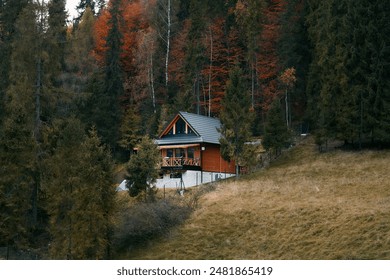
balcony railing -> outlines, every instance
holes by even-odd
[[[165,167],[173,167],[192,166],[200,166],[200,160],[199,158],[195,158],[177,157],[164,157],[162,162],[162,166]]]

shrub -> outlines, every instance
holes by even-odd
[[[169,233],[170,229],[184,222],[191,212],[191,207],[184,205],[180,205],[171,200],[159,200],[152,203],[138,202],[125,211],[119,214],[120,215],[114,235],[114,246],[117,251],[128,249],[144,244],[151,239]]]

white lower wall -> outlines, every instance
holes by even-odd
[[[229,178],[235,176],[235,174],[226,173],[197,171],[188,170],[183,173],[182,176],[184,188],[191,187],[206,183],[214,182],[220,180]],[[180,183],[180,178],[170,178],[170,174],[164,174],[163,179],[157,179],[156,186],[158,188],[176,188],[181,189]]]

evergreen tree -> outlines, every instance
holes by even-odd
[[[156,191],[154,185],[158,176],[158,168],[161,157],[156,145],[147,137],[144,137],[139,144],[137,153],[131,156],[130,160],[127,167],[126,186],[129,191],[129,195],[133,197],[137,197],[141,198],[145,201],[154,201],[154,195]]]
[[[22,248],[27,245],[26,241],[31,223],[30,215],[32,210],[31,199],[32,191],[36,183],[37,162],[36,161],[36,145],[33,135],[33,123],[31,117],[31,99],[21,96],[20,91],[24,88],[20,86],[17,88],[15,87],[7,93],[12,95],[7,100],[7,111],[2,130],[0,134],[0,162],[1,162],[0,175],[0,246],[4,246],[16,248]]]
[[[42,153],[40,146],[41,136],[41,99],[43,95],[42,86],[44,83],[41,70],[42,62],[42,51],[40,48],[39,40],[42,36],[38,27],[39,22],[37,16],[39,13],[39,6],[30,3],[20,14],[15,24],[15,28],[11,48],[12,51],[9,78],[10,84],[6,93],[6,98],[5,123],[14,123],[18,125],[14,128],[25,132],[29,131],[35,142],[35,149],[26,152],[25,157],[30,159],[34,158],[34,168],[31,167],[32,163],[27,160],[25,164],[30,169],[34,169],[33,177],[29,192],[30,198],[29,202],[31,207],[28,217],[24,217],[29,221],[30,229],[36,226],[38,217],[38,195],[40,183],[40,177],[39,164]],[[23,122],[18,121],[18,112],[13,112],[16,108],[23,117]],[[15,148],[22,144],[18,140],[14,140]],[[7,163],[12,165],[11,161],[6,161]],[[20,179],[14,178],[18,181]]]
[[[18,17],[21,12],[30,0],[1,0],[0,3],[0,66],[0,127],[4,111],[5,113],[4,105],[5,93],[9,85],[9,78],[11,67],[11,53],[13,37],[15,33],[15,24]]]
[[[50,216],[50,232],[52,239],[50,250],[50,256],[55,259],[100,259],[107,258],[110,241],[111,222],[115,189],[113,185],[112,164],[109,151],[101,145],[95,130],[91,131],[89,136],[85,135],[84,128],[80,121],[73,117],[55,124],[49,137],[52,143],[54,152],[45,162],[46,172],[44,178],[44,185],[47,195],[47,211]]]
[[[238,68],[236,68],[231,71],[229,81],[228,81],[225,95],[222,100],[222,109],[220,118],[221,122],[221,137],[220,141],[221,145],[221,151],[225,160],[234,160],[236,165],[236,175],[239,176],[239,166],[245,143],[250,140],[251,134],[251,128],[253,121],[253,112],[251,109],[251,100],[247,89],[245,86],[242,71]]]
[[[278,43],[278,50],[280,58],[281,69],[287,69],[293,67],[296,69],[296,84],[289,92],[289,104],[291,105],[290,112],[292,117],[291,122],[302,122],[306,116],[305,115],[307,108],[307,98],[306,93],[307,75],[310,62],[310,45],[308,39],[307,28],[305,25],[305,18],[308,12],[308,5],[306,0],[293,0],[291,1],[287,1],[287,6],[281,18],[282,24],[280,32],[280,39]]]
[[[51,0],[48,4],[48,30],[47,34],[48,40],[45,45],[47,49],[48,54],[50,58],[50,66],[51,80],[54,85],[58,85],[59,79],[59,75],[62,74],[65,69],[65,52],[67,41],[67,27],[66,23],[67,15],[65,8],[66,0]]]
[[[204,47],[201,39],[205,30],[205,7],[200,0],[191,0],[189,9],[190,13],[191,26],[189,31],[186,52],[185,64],[184,68],[185,72],[185,88],[182,93],[183,97],[178,97],[177,100],[188,100],[188,102],[195,104],[195,110],[197,114],[200,114],[201,78],[201,72],[205,58],[204,55]]]
[[[72,34],[69,34],[69,41],[66,59],[66,79],[63,80],[63,84],[66,90],[79,95],[87,91],[88,83],[91,82],[93,76],[98,70],[98,66],[95,59],[92,54],[92,51],[95,46],[94,31],[95,18],[90,8],[87,8],[84,13],[77,27],[74,26]],[[87,108],[83,108],[84,112]]]
[[[313,60],[309,74],[308,87],[312,116],[317,122],[318,139],[320,144],[330,138],[336,138],[351,143],[358,141],[360,145],[365,138],[369,138],[373,141],[388,142],[389,136],[388,100],[389,84],[385,77],[388,73],[388,41],[388,35],[389,26],[385,19],[388,9],[379,2],[365,1],[367,0],[355,1],[346,0],[340,1],[317,1],[313,0],[309,2],[310,11],[308,18],[309,33],[313,46]]]
[[[367,89],[362,98],[363,102],[362,110],[363,118],[367,113],[367,119],[364,119],[364,127],[367,132],[366,135],[374,142],[390,144],[390,82],[388,78],[390,74],[390,25],[388,21],[388,16],[390,12],[390,7],[384,2],[379,0],[371,1],[366,0],[361,3],[360,15],[364,14],[368,21],[367,25],[362,24],[365,28],[365,42],[367,46],[367,60],[359,62],[364,65],[368,65],[368,74]]]
[[[74,28],[78,28],[78,26],[83,17],[85,12],[89,9],[93,14],[94,16],[97,12],[96,13],[97,8],[99,14],[104,7],[105,5],[105,0],[100,0],[94,1],[96,0],[80,0],[78,5],[76,7],[77,13],[78,11],[78,15],[77,17],[73,19],[73,22]]]
[[[267,119],[267,123],[265,128],[265,132],[262,144],[265,149],[269,150],[271,149],[275,151],[276,155],[280,154],[281,149],[287,146],[290,139],[290,135],[284,119],[284,116],[281,104],[279,100],[275,100],[272,105],[268,113]]]
[[[121,57],[122,35],[120,29],[120,25],[122,20],[121,5],[121,1],[112,1],[109,11],[111,16],[108,23],[109,27],[108,35],[106,39],[106,46],[107,50],[105,54],[104,79],[104,84],[97,91],[93,93],[92,100],[92,104],[93,108],[92,117],[98,131],[101,136],[104,143],[109,144],[112,149],[115,150],[119,136],[119,128],[122,111],[121,113],[120,98],[124,95],[123,78],[123,72],[120,59]]]
[[[119,146],[126,150],[126,151],[131,152],[138,142],[139,142],[141,133],[140,134],[141,119],[139,115],[135,111],[134,107],[129,107],[122,121],[122,123],[120,129],[120,138],[118,142]]]

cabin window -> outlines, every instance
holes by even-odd
[[[195,149],[193,148],[188,148],[187,152],[188,158],[189,158],[193,159],[194,157]]]
[[[190,134],[194,134],[193,130],[189,127],[187,128],[188,130],[187,129],[188,132],[186,133]]]
[[[183,121],[180,117],[176,123],[176,134],[185,134],[186,132],[185,127],[186,129],[186,125],[184,121]]]
[[[185,153],[184,149],[178,148],[179,149],[175,149],[175,157],[185,157]]]
[[[171,149],[167,149],[166,152],[166,156],[169,157],[173,157],[173,150]]]
[[[173,135],[174,134],[173,131],[173,126],[169,131],[167,135]]]

